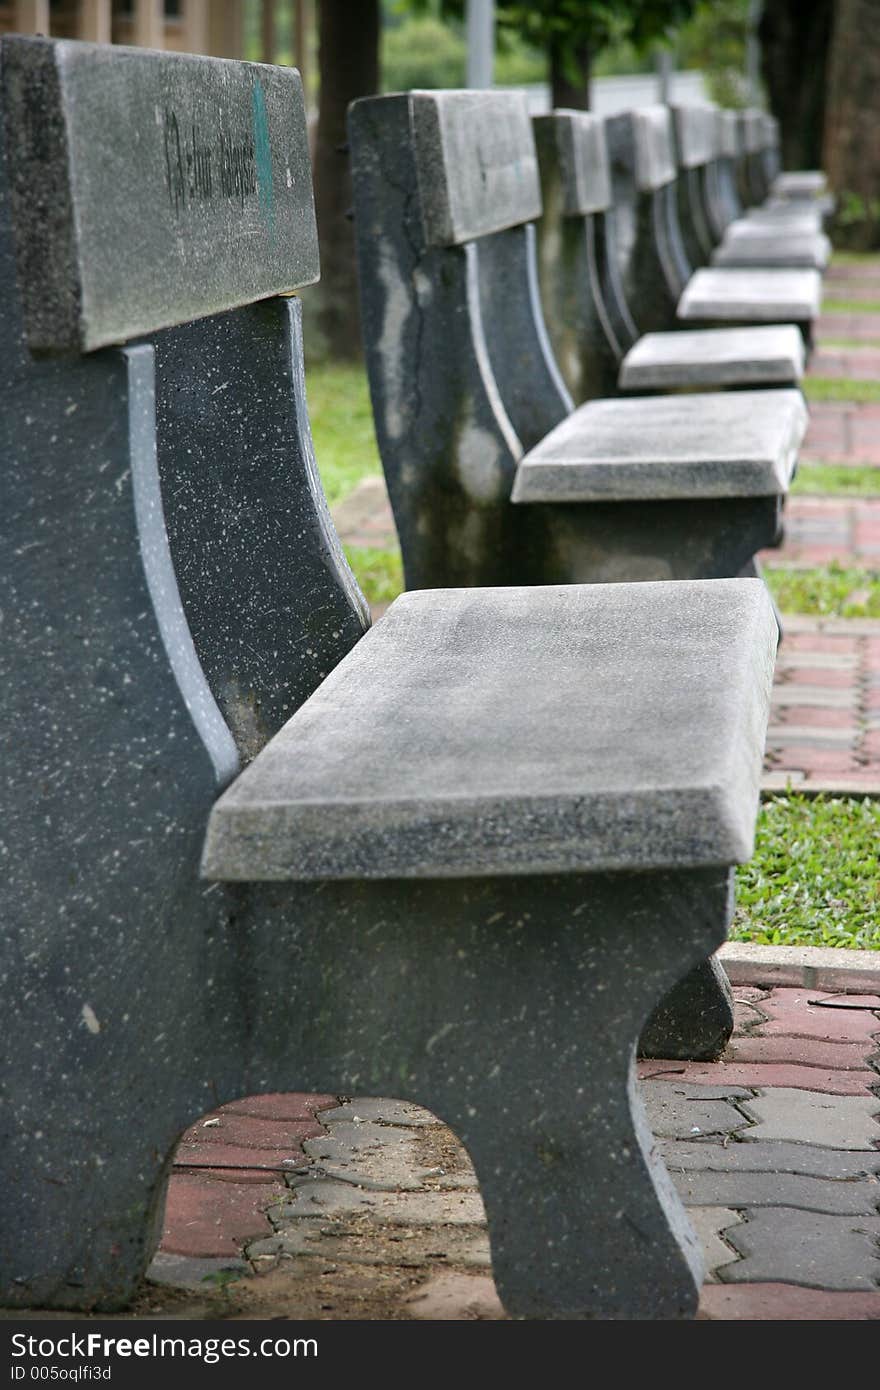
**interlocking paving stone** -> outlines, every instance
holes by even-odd
[[[440,1230],[432,1226],[409,1229],[400,1226],[389,1238],[387,1222],[381,1239],[375,1223],[361,1221],[357,1224],[327,1217],[310,1217],[287,1225],[275,1234],[249,1243],[246,1251],[248,1259],[258,1262],[271,1257],[313,1257],[327,1262],[372,1265],[396,1264],[414,1268],[454,1264],[472,1268],[491,1269],[491,1259],[488,1235],[484,1229],[447,1226]]]
[[[702,1247],[707,1274],[705,1278],[712,1283],[716,1277],[716,1271],[737,1260],[739,1256],[722,1237],[721,1232],[727,1230],[742,1220],[740,1214],[732,1209],[716,1205],[705,1205],[688,1210],[688,1217]]]
[[[163,1253],[200,1257],[220,1257],[239,1256],[242,1245],[272,1230],[264,1210],[270,1198],[268,1187],[214,1181],[208,1174],[175,1174],[169,1184],[161,1249]],[[278,1193],[286,1191],[281,1185]]]
[[[478,1224],[484,1220],[484,1208],[478,1192],[456,1192],[379,1192],[356,1188],[344,1182],[318,1178],[296,1188],[295,1200],[278,1203],[269,1213],[273,1225],[278,1229],[305,1217],[367,1214],[373,1222],[409,1226]]]
[[[722,1267],[721,1279],[731,1282],[774,1281],[809,1285],[824,1289],[876,1291],[880,1272],[880,1216],[835,1216],[780,1207],[748,1209],[746,1222],[726,1231],[726,1239],[744,1258]]]
[[[436,1320],[493,1320],[507,1317],[490,1276],[463,1274],[450,1271],[434,1275],[405,1300],[409,1313],[414,1318]]]
[[[880,1320],[880,1290],[872,1292],[840,1292],[806,1288],[790,1284],[763,1283],[732,1285],[726,1284],[706,1284],[701,1292],[699,1317],[711,1320]]]
[[[874,1009],[880,1010],[880,999],[877,995],[835,994],[821,990],[778,987],[773,989],[761,1007],[768,1020],[758,1030],[764,1037],[779,1036],[810,1038],[841,1042],[869,1042],[875,1034],[880,1033],[880,1018]],[[826,1003],[843,1003],[869,1006],[865,1008],[829,1008],[818,1006],[810,1000]]]
[[[795,1062],[786,1064],[738,1063],[722,1063],[725,1078],[734,1086],[741,1086],[756,1090],[768,1087],[798,1089],[843,1097],[863,1097],[878,1081],[878,1073],[872,1070],[842,1071],[802,1065]],[[718,1074],[718,1063],[680,1062],[666,1061],[665,1066],[679,1073],[683,1081],[697,1085],[713,1082]],[[656,1074],[648,1068],[657,1068],[658,1062],[639,1062],[639,1075],[644,1076]]]
[[[409,1102],[386,1098],[373,1098],[355,1097],[338,1107],[321,1113],[322,1124],[332,1124],[346,1120],[356,1123],[373,1121],[379,1124],[413,1126],[437,1125],[438,1119],[424,1108]]]
[[[851,688],[837,688],[780,684],[773,689],[773,705],[823,705],[838,708],[847,708],[858,704],[858,696],[856,690]]]
[[[835,1096],[786,1087],[776,1087],[756,1097],[740,1102],[743,1112],[755,1120],[756,1124],[743,1132],[744,1139],[787,1140],[839,1149],[860,1150],[875,1150],[880,1138],[880,1126],[876,1118],[880,1113],[880,1098],[873,1096]]]
[[[754,1140],[741,1143],[742,1131],[734,1142],[700,1140],[689,1144],[680,1140],[657,1139],[657,1149],[672,1174],[697,1172],[718,1173],[789,1173],[825,1179],[831,1182],[842,1182],[870,1178],[880,1182],[880,1151],[852,1151],[826,1148],[806,1143]]]
[[[651,1129],[655,1135],[671,1138],[688,1138],[695,1134],[731,1134],[748,1123],[741,1112],[724,1097],[733,1094],[748,1098],[749,1092],[743,1090],[690,1086],[675,1082],[648,1079],[642,1086],[642,1093]],[[655,1063],[644,1063],[645,1068],[654,1067]]]
[[[328,1125],[328,1133],[303,1143],[304,1153],[328,1176],[373,1190],[419,1190],[423,1187],[416,1158],[417,1142],[412,1131],[390,1125],[380,1125],[370,1122],[339,1121]]]
[[[818,1039],[806,1038],[800,1041],[798,1048],[798,1060],[800,1064],[829,1069],[852,1070],[863,1070],[866,1066],[866,1059],[877,1047],[871,1042],[830,1042]],[[757,1036],[735,1038],[725,1050],[724,1061],[785,1064],[791,1056],[791,1036]]]
[[[178,1148],[174,1166],[175,1173],[185,1173],[208,1170],[211,1177],[220,1180],[257,1184],[264,1183],[280,1183],[293,1164],[304,1162],[303,1154],[297,1145],[276,1150],[212,1143],[194,1143]]]
[[[781,1172],[693,1172],[689,1173],[673,1172],[672,1178],[685,1206],[703,1207],[708,1203],[722,1203],[730,1208],[741,1209],[759,1207],[782,1206],[835,1215],[863,1215],[876,1216],[880,1197],[880,1184],[877,1180],[851,1181],[836,1181]]]
[[[213,1114],[217,1116],[231,1114],[261,1117],[274,1121],[310,1121],[318,1113],[338,1105],[338,1097],[325,1094],[303,1093],[277,1094],[267,1093],[237,1100],[220,1107]]]
[[[203,1291],[213,1282],[227,1278],[231,1275],[242,1277],[251,1274],[251,1267],[246,1261],[238,1258],[205,1257],[201,1258],[160,1252],[155,1256],[146,1273],[149,1282]]]
[[[299,1151],[302,1140],[320,1134],[322,1130],[321,1124],[313,1119],[305,1120],[279,1120],[237,1113],[214,1114],[210,1119],[200,1121],[186,1132],[181,1141],[181,1151],[194,1142],[200,1145],[215,1144],[219,1146],[235,1145],[257,1151],[263,1149],[276,1151],[285,1148],[291,1153]]]

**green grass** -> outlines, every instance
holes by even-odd
[[[880,314],[880,298],[868,300],[830,297],[823,297],[821,308],[823,313],[876,314]]]
[[[880,402],[880,381],[861,379],[805,377],[802,382],[804,393],[808,401]]]
[[[773,798],[761,807],[755,853],[751,861],[737,870],[737,909],[731,934],[734,939],[773,945],[826,946],[880,951],[880,802],[867,799],[819,796],[812,799],[795,794]]]
[[[835,562],[825,567],[805,569],[766,567],[764,572],[766,581],[781,611],[785,613],[835,617],[880,618],[880,573],[870,570],[842,567]]]
[[[800,464],[791,489],[791,493],[805,495],[880,496],[880,468],[868,466],[853,466],[826,464]]]
[[[362,590],[370,605],[388,604],[403,591],[403,573],[401,556],[398,549],[390,550],[349,546],[345,546],[345,552]]]
[[[819,350],[826,347],[845,348],[870,348],[875,349],[880,347],[880,339],[841,337],[823,337],[819,346]]]
[[[876,252],[834,251],[831,263],[831,268],[842,265],[880,265],[880,255]]]
[[[331,505],[340,500],[365,476],[382,472],[375,436],[365,368],[360,364],[331,364],[317,363],[309,366],[306,376],[307,399],[318,468],[328,501]]]

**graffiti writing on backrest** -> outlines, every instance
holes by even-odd
[[[246,200],[257,193],[256,151],[253,138],[248,134],[237,140],[221,130],[212,144],[195,120],[182,123],[173,108],[164,108],[163,119],[164,153],[167,191],[172,209],[179,214],[190,206],[223,198],[235,201],[243,208]]]

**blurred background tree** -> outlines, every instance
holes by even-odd
[[[752,0],[703,0],[697,6],[693,16],[679,31],[675,43],[676,59],[681,68],[699,70],[703,73],[709,98],[720,105],[728,107],[745,107],[752,99],[748,86],[746,67],[747,42]]]
[[[867,251],[880,248],[880,0],[836,0],[831,45],[827,65],[821,162],[839,201],[834,231],[835,246]]]
[[[788,169],[818,168],[821,164],[827,76],[827,62],[831,39],[834,12],[839,0],[764,0],[758,30],[761,48],[761,65],[770,109],[779,122],[783,164]],[[875,30],[874,43],[880,41],[880,35]]]

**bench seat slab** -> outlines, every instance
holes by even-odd
[[[731,864],[749,857],[762,751],[762,705],[769,689],[777,629],[763,583],[746,579],[683,584],[603,585],[412,592],[399,599],[216,804],[209,821],[203,871],[208,878],[231,880],[424,877],[643,869]]]
[[[775,231],[818,234],[822,231],[823,220],[821,212],[817,209],[801,203],[779,202],[745,210],[743,217],[737,219],[735,225],[742,221],[750,225],[771,229]]]
[[[821,271],[827,267],[832,252],[827,236],[813,233],[781,235],[770,230],[765,236],[762,228],[760,232],[744,231],[726,235],[722,244],[712,252],[712,264],[720,267],[761,268],[811,268]]]
[[[827,192],[827,179],[823,171],[803,170],[786,172],[778,174],[771,187],[771,194],[777,197],[795,199],[807,199],[819,196]]]
[[[517,472],[512,501],[522,503],[721,498],[778,495],[786,492],[807,423],[806,406],[797,388],[782,390],[645,397],[590,402],[580,407],[522,459]]]
[[[690,387],[717,388],[731,386],[786,385],[798,382],[804,373],[805,355],[802,335],[795,325],[781,324],[745,328],[713,329],[647,334],[627,353],[621,365],[619,384],[623,389],[646,390]]]
[[[697,270],[685,289],[678,306],[678,317],[683,320],[711,320],[722,319],[767,322],[810,322],[818,316],[821,302],[821,277],[815,269],[727,269],[714,268]]]

